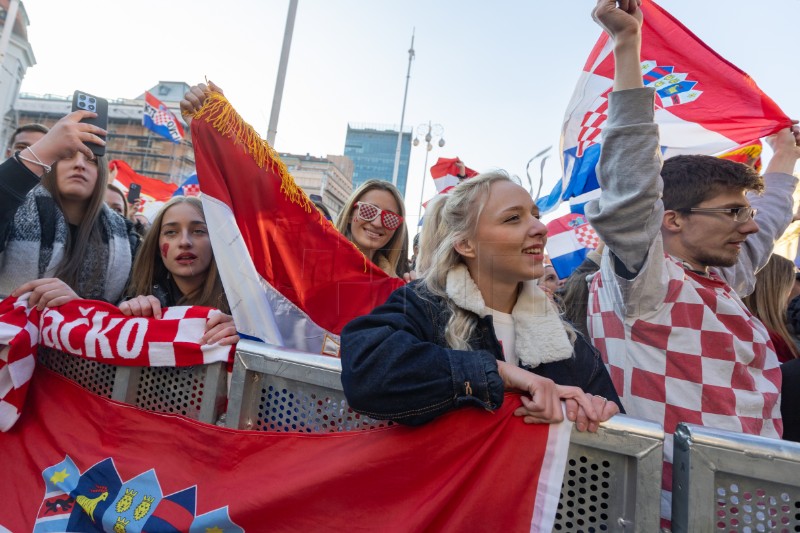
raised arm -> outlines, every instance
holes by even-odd
[[[742,297],[752,293],[755,282],[755,275],[769,260],[775,243],[793,220],[793,195],[798,180],[792,174],[800,154],[800,128],[796,125],[781,131],[767,139],[773,150],[773,155],[764,174],[765,190],[762,196],[752,193],[747,196],[752,206],[758,210],[756,220],[760,231],[749,236],[744,244],[737,264],[732,267],[720,269],[720,273],[737,293]]]
[[[642,13],[637,0],[599,0],[593,12],[593,17],[614,42],[615,71],[614,90],[609,96],[608,121],[603,132],[603,142],[598,170],[598,178],[601,189],[601,199],[586,205],[587,217],[611,253],[620,260],[614,265],[619,274],[632,276],[641,269],[651,244],[660,230],[663,213],[660,197],[663,187],[660,176],[662,162],[657,126],[654,122],[653,90],[643,88],[640,61]]]

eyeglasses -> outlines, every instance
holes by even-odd
[[[372,204],[364,202],[356,202],[356,214],[359,219],[369,222],[375,220],[379,215],[381,224],[388,230],[395,230],[403,223],[403,217],[391,211],[382,209]]]
[[[733,220],[738,223],[744,223],[752,219],[756,216],[758,210],[753,208],[750,206],[740,206],[742,207],[724,208],[702,208],[696,207],[690,208],[678,209],[675,211],[686,213],[725,213],[733,215]]]

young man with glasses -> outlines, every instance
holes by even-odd
[[[778,438],[782,430],[780,411],[781,370],[766,328],[746,310],[739,297],[753,291],[755,272],[768,262],[774,242],[792,220],[792,194],[797,181],[791,174],[800,154],[797,127],[784,129],[770,139],[774,154],[763,178],[746,165],[708,156],[677,156],[662,163],[658,127],[654,122],[654,89],[644,88],[640,69],[641,15],[637,0],[598,0],[593,16],[613,39],[616,68],[598,172],[602,192],[600,199],[586,206],[587,217],[606,246],[600,271],[591,282],[588,325],[594,343],[601,351],[627,414],[663,423],[665,432],[665,466],[662,482],[662,517],[669,519],[671,508],[672,434],[680,421]]]

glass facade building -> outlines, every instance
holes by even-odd
[[[353,184],[354,190],[367,180],[375,178],[391,182],[394,168],[394,163],[397,146],[398,131],[396,128],[366,125],[348,125],[344,155],[350,158],[354,163]],[[400,161],[397,182],[397,186],[403,196],[405,195],[409,164],[411,144],[411,130],[403,132],[400,155]]]

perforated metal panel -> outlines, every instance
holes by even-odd
[[[251,418],[252,424],[251,429],[269,431],[315,433],[362,430],[391,425],[391,422],[376,421],[355,412],[349,407],[341,391],[271,376],[261,376],[261,386],[256,394],[257,400],[257,409]]]
[[[752,533],[772,531],[789,533],[800,532],[800,444],[682,423],[678,425],[674,438],[672,526],[675,532],[711,531]]]
[[[659,425],[623,416],[617,416],[604,424],[596,434],[582,433],[573,429],[553,531],[583,533],[627,531],[658,531],[661,467],[663,444],[663,432]]]
[[[762,479],[754,479],[728,475],[717,475],[716,500],[717,507],[715,527],[717,531],[745,531],[760,532],[775,531],[788,533],[800,530],[800,490],[787,490],[786,486],[772,483]]]
[[[181,414],[199,420],[203,396],[205,392],[206,366],[178,367],[158,367],[142,368],[138,378],[138,383],[134,384],[135,395],[130,402],[144,409],[157,412]],[[208,394],[214,394],[212,389]]]
[[[99,395],[132,404],[151,411],[180,414],[204,422],[215,423],[223,410],[227,395],[226,374],[223,363],[185,367],[120,367],[81,358],[55,350],[39,348],[39,361],[46,367],[74,381],[83,387]]]
[[[618,456],[601,459],[590,449],[584,447],[572,446],[566,468],[553,531],[588,532],[609,531],[610,510],[624,507],[618,499],[624,497],[624,492],[612,491],[611,486],[619,486],[625,481],[618,479],[617,473],[624,470],[624,459]]]
[[[375,420],[357,413],[348,406],[341,388],[339,361],[335,358],[292,351],[266,345],[244,342],[239,344],[250,346],[249,351],[238,349],[236,355],[231,383],[227,419],[227,425],[237,428],[270,431],[312,433],[364,430],[392,425],[392,422]]]
[[[116,366],[76,357],[53,349],[40,347],[38,353],[38,362],[49,369],[72,380],[84,388],[100,396],[112,398],[117,368]]]

